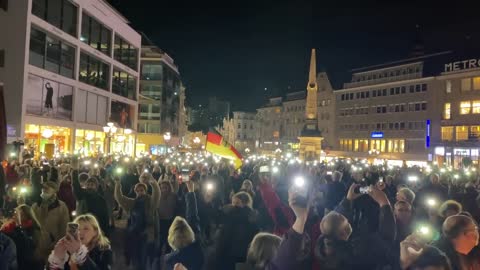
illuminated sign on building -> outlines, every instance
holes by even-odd
[[[384,138],[384,133],[382,132],[371,132],[371,138]]]
[[[425,144],[426,148],[429,148],[430,146],[430,137],[431,123],[429,119],[427,119],[426,122],[426,133]]]
[[[449,72],[463,70],[467,69],[480,68],[480,59],[467,59],[469,60],[458,61],[445,64],[444,72]]]

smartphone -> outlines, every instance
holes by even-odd
[[[300,207],[305,208],[307,207],[309,198],[309,194],[307,184],[304,178],[300,176],[298,176],[294,178],[294,190],[298,193],[298,197],[296,198],[296,202],[295,204]]]
[[[326,174],[328,175],[332,175],[334,173],[331,171],[327,171]]]
[[[370,192],[370,187],[368,186],[363,186],[365,187],[360,187],[359,189],[359,193],[362,194],[368,194],[369,190]]]
[[[69,238],[69,234],[75,237],[75,239],[78,235],[79,225],[76,223],[71,222],[67,223],[67,238]]]
[[[379,182],[383,182],[384,181],[383,177],[379,177]]]

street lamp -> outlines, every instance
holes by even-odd
[[[106,126],[103,127],[103,131],[106,133],[107,141],[107,154],[109,154],[110,153],[111,139],[115,134],[117,130],[117,127],[115,127],[114,123],[110,122],[108,122]]]
[[[195,137],[193,140],[194,145],[195,144],[199,144],[201,140],[200,139],[199,137]]]

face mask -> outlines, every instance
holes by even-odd
[[[42,192],[40,195],[41,198],[45,200],[46,200],[50,199],[53,195],[51,194]]]

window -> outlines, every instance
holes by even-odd
[[[421,85],[415,85],[415,90],[416,92],[420,92],[421,90]]]
[[[345,94],[343,94],[342,93],[341,98],[342,101],[345,100]]]
[[[5,51],[4,49],[0,49],[0,67],[4,67],[5,63],[4,64],[5,60]]]
[[[480,138],[480,126],[470,126],[470,131],[469,138],[476,139]]]
[[[427,91],[427,85],[426,84],[422,84],[421,87],[421,91],[423,92]]]
[[[118,61],[135,70],[137,69],[137,56],[138,52],[136,48],[131,45],[123,39],[117,35],[115,36],[114,53],[114,58]]]
[[[241,124],[238,124],[238,129],[241,129]]]
[[[360,97],[360,93],[358,91],[356,94],[356,99],[359,99]]]
[[[354,94],[352,93],[350,93],[350,100],[353,100]]]
[[[376,97],[377,92],[375,90],[373,91],[372,92],[372,97]]]
[[[382,93],[383,91],[382,95],[385,96],[387,95],[387,89],[383,89]]]
[[[403,130],[405,129],[405,122],[401,122],[400,125],[400,129]]]
[[[111,55],[111,31],[104,26],[96,20],[85,13],[83,13],[82,18],[82,24],[81,35],[80,40],[94,48],[109,56]]]
[[[471,89],[471,80],[470,78],[466,78],[461,80],[461,91],[470,91]]]
[[[420,103],[416,103],[415,106],[415,111],[420,111],[421,106]]]
[[[48,36],[44,33],[32,27],[31,32],[30,45],[29,62],[30,64],[47,70],[66,77],[73,78],[74,70],[75,49],[62,41],[52,37]]]
[[[414,85],[410,85],[409,87],[409,91],[410,93],[414,93]]]
[[[476,90],[480,90],[480,77],[474,77],[473,80],[473,89]]]
[[[395,93],[396,95],[400,94],[400,88],[398,87],[395,88]]]
[[[390,88],[390,95],[394,95],[394,88]]]
[[[407,87],[403,86],[401,88],[401,94],[405,94],[406,92],[406,88]]]
[[[369,91],[365,92],[365,97],[368,98],[369,98]]]
[[[451,120],[451,103],[446,103],[444,104],[444,108],[443,119],[449,120],[450,118]]]
[[[76,37],[77,35],[77,7],[67,0],[33,0],[32,5],[32,14],[33,14],[69,34]]]
[[[471,102],[469,101],[462,101],[464,102],[460,102],[460,113],[461,115],[470,114],[471,110]]]
[[[422,111],[426,111],[427,109],[427,103],[426,102],[422,102],[421,105],[421,109]]]
[[[109,65],[99,60],[94,57],[82,52],[81,51],[80,60],[79,80],[85,83],[107,90],[108,88]]]
[[[456,141],[461,141],[468,140],[469,134],[468,130],[469,130],[468,126],[458,126],[454,129],[456,129]]]
[[[446,92],[447,94],[451,93],[452,87],[451,81],[450,80],[446,80]]]
[[[475,114],[480,114],[480,100],[476,100],[472,101],[472,113]]]
[[[112,92],[115,94],[135,100],[136,98],[136,78],[126,72],[118,70],[119,69],[114,69],[113,73],[112,86]]]

